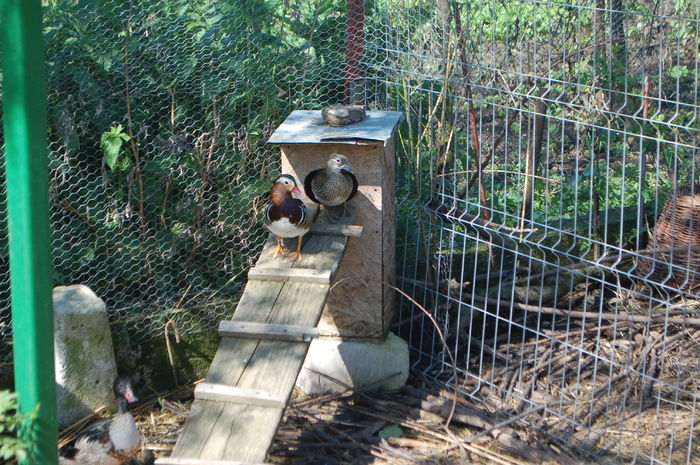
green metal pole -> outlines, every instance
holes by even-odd
[[[0,34],[3,56],[3,98],[9,242],[15,385],[21,412],[31,412],[39,405],[38,416],[21,435],[29,442],[30,450],[29,457],[20,463],[24,465],[57,465],[57,430],[53,343],[53,326],[48,197],[47,138],[46,109],[46,88],[40,0],[0,0]]]

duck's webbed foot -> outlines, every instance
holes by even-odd
[[[296,261],[300,263],[302,259],[301,249],[302,241],[302,237],[300,236],[296,239],[298,239],[298,246],[296,251],[294,252],[289,253],[288,257],[289,257],[291,262],[293,263]]]
[[[280,255],[285,255],[285,248],[282,239],[278,239],[276,248],[272,251],[270,253],[273,257],[274,258],[275,258]]]

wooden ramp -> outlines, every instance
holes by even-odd
[[[243,465],[260,464],[264,461],[305,358],[311,339],[319,334],[316,327],[348,240],[346,235],[359,235],[362,227],[347,225],[330,225],[318,223],[305,238],[302,263],[291,266],[287,259],[272,259],[270,253],[275,247],[275,239],[269,238],[255,267],[250,270],[247,285],[232,319],[221,322],[219,329],[222,340],[204,382],[197,385],[194,401],[187,422],[171,456],[158,459],[156,465]],[[296,247],[296,240],[287,240],[287,248]]]

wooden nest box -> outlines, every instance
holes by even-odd
[[[303,180],[310,171],[325,167],[329,156],[334,153],[345,155],[353,167],[359,184],[358,193],[348,204],[357,209],[355,223],[364,227],[362,236],[349,238],[348,244],[318,326],[323,336],[345,340],[383,341],[394,314],[394,290],[386,284],[395,285],[395,131],[402,117],[400,112],[368,111],[363,121],[337,128],[323,123],[321,111],[296,110],[292,112],[273,134],[267,143],[278,144],[281,150],[281,171],[295,176],[299,184],[303,184]]]
[[[700,292],[700,184],[682,186],[676,189],[667,199],[655,226],[651,240],[648,248],[654,250],[654,253],[639,259],[637,274],[654,282],[664,284],[671,287],[690,292]]]

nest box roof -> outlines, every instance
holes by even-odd
[[[397,125],[401,122],[402,113],[386,111],[366,111],[366,117],[363,121],[340,127],[334,127],[323,123],[321,110],[295,110],[287,118],[275,131],[267,142],[272,144],[293,143],[345,143],[352,144],[364,141],[376,141],[385,142],[390,139]]]

